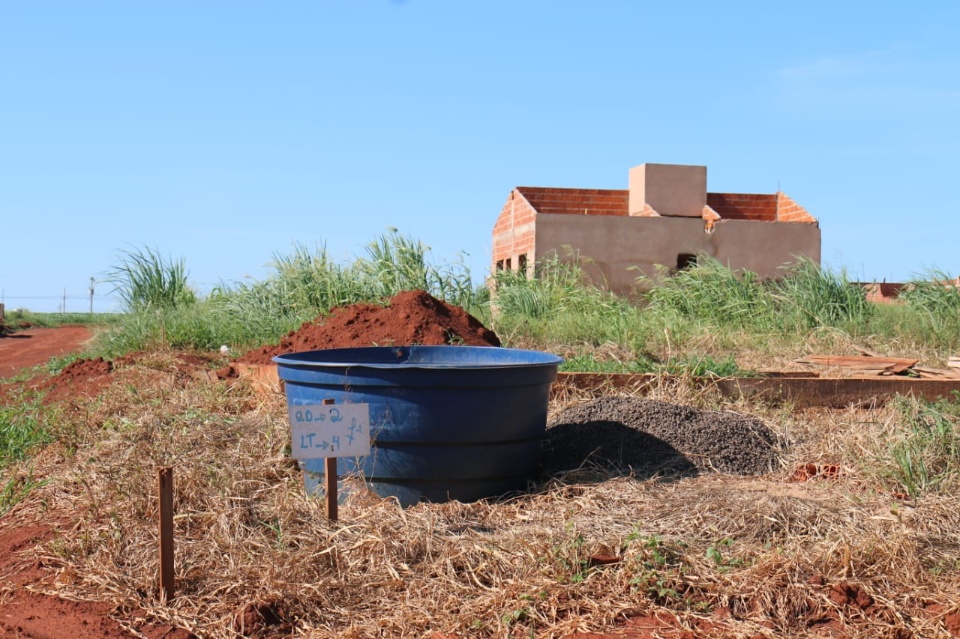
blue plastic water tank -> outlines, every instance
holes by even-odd
[[[321,403],[328,398],[337,403],[366,403],[370,405],[371,455],[338,459],[339,474],[362,476],[372,490],[384,497],[396,497],[404,507],[423,501],[440,502],[450,500],[470,501],[525,489],[537,466],[541,439],[545,431],[549,389],[562,358],[545,352],[491,347],[451,346],[400,346],[317,350],[274,357],[280,378],[284,381],[288,407]],[[312,493],[322,489],[324,468],[322,459],[303,461],[305,487]]]

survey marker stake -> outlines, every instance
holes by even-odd
[[[174,517],[173,496],[173,467],[158,468],[159,520],[159,526],[160,542],[159,546],[160,560],[160,571],[159,576],[160,598],[163,603],[169,603],[175,596],[174,575],[174,534],[173,521]]]
[[[330,521],[338,521],[338,470],[337,457],[327,457],[324,462],[325,468],[325,492],[327,516]],[[334,404],[334,399],[323,399],[323,405],[330,405]]]

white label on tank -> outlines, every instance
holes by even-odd
[[[328,404],[289,406],[288,412],[291,428],[291,445],[293,459],[312,459],[334,457],[362,456],[369,455],[370,449],[369,404]]]

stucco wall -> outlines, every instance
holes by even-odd
[[[593,263],[584,266],[592,278],[601,278],[608,288],[622,294],[630,293],[640,273],[653,275],[656,264],[676,267],[678,255],[706,253],[735,269],[749,269],[766,278],[776,277],[782,273],[778,268],[800,254],[820,263],[820,230],[816,224],[763,222],[743,220],[720,220],[711,234],[705,233],[703,219],[655,217],[604,217],[539,214],[536,218],[536,248],[535,259],[539,260],[553,253],[566,257],[564,246],[570,246]]]

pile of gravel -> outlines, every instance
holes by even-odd
[[[733,412],[702,411],[692,407],[659,401],[635,398],[607,397],[564,410],[550,421],[544,440],[542,459],[543,471],[549,474],[590,466],[640,476],[696,474],[701,471],[713,471],[741,475],[763,474],[772,470],[777,462],[778,437],[758,418]]]

